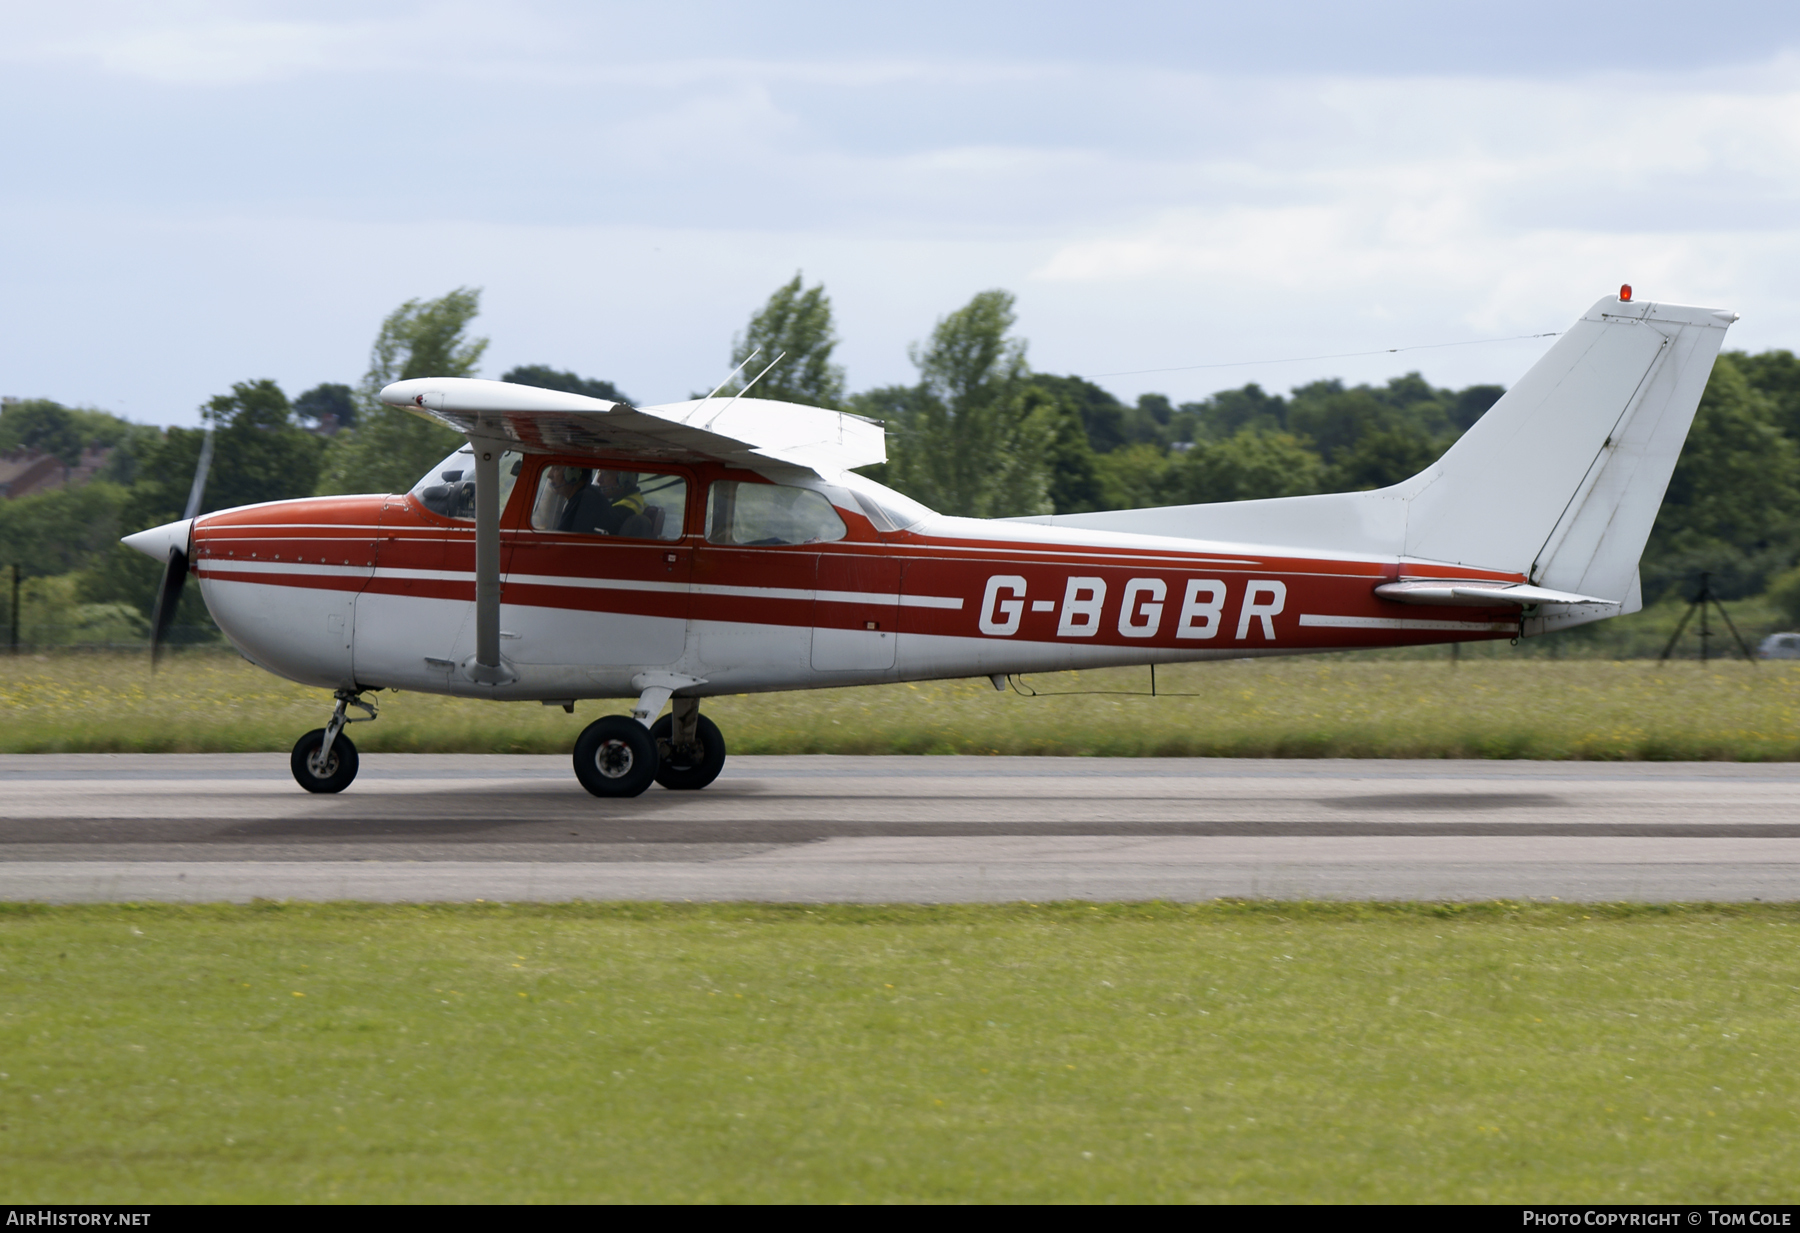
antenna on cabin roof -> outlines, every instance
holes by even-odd
[[[763,370],[740,390],[736,392],[723,408],[708,421],[705,427],[709,429],[714,422],[728,410],[732,404],[773,369],[785,356],[784,350]]]
[[[702,407],[708,402],[734,377],[753,359],[760,353],[762,347],[758,346],[747,356],[704,398],[699,400]],[[687,419],[691,419],[692,411]],[[696,407],[696,411],[701,408]]]

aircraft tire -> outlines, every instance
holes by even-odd
[[[595,796],[605,798],[634,797],[643,793],[655,779],[658,768],[657,744],[643,725],[631,717],[614,715],[599,718],[582,731],[575,744],[573,758],[575,774],[585,789]]]
[[[659,759],[655,780],[665,788],[673,790],[698,790],[707,786],[718,777],[726,760],[726,749],[722,734],[716,725],[704,715],[698,716],[696,733],[701,756],[691,761],[675,753],[668,744],[673,730],[673,715],[664,715],[650,728],[650,734],[657,744]],[[667,756],[662,753],[663,749],[671,749]]]
[[[324,731],[321,727],[302,736],[293,748],[290,760],[291,771],[296,781],[309,792],[323,794],[339,793],[354,780],[359,768],[359,757],[355,747],[346,734],[340,732],[333,744],[326,776],[315,775],[309,761],[323,744]]]

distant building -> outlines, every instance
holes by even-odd
[[[111,447],[87,448],[75,467],[66,467],[59,457],[28,449],[23,449],[0,454],[0,497],[10,498],[22,497],[87,483],[104,465],[112,453]]]

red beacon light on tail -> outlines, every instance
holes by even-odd
[[[1632,301],[1632,288],[1630,284],[1623,284],[1620,289],[1618,299],[1623,303],[1628,303]]]

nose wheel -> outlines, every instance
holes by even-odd
[[[290,764],[295,780],[309,792],[321,794],[339,793],[353,781],[359,768],[359,757],[355,746],[347,736],[337,735],[329,749],[325,748],[326,729],[320,728],[307,733],[296,743],[291,754]]]
[[[359,758],[355,745],[341,731],[348,723],[370,721],[377,717],[376,705],[362,699],[359,691],[340,690],[336,694],[336,708],[326,727],[309,732],[302,736],[293,748],[290,758],[290,769],[296,781],[310,793],[329,794],[340,792],[353,781],[359,768]],[[366,711],[366,717],[347,717],[347,709],[350,705]]]

